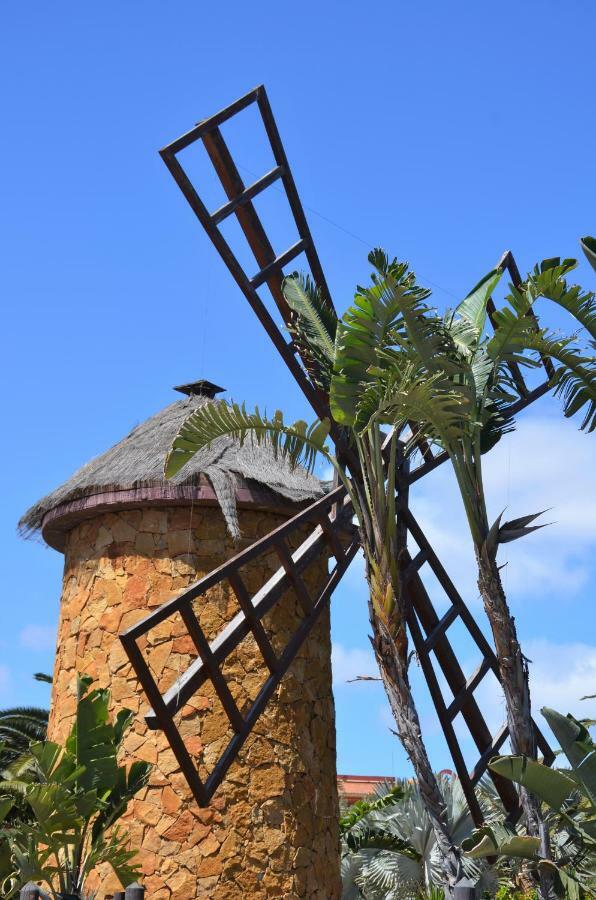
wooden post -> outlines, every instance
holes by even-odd
[[[144,900],[145,894],[145,890],[143,886],[137,882],[134,882],[126,888],[125,895],[124,893],[125,900]]]

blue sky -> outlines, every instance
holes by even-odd
[[[234,398],[308,416],[300,396],[156,153],[158,148],[260,82],[265,83],[336,304],[343,311],[357,282],[368,277],[367,250],[377,244],[410,261],[442,308],[455,302],[511,247],[523,272],[546,255],[577,255],[577,237],[596,231],[594,167],[596,132],[591,106],[596,12],[590,0],[487,4],[379,2],[375,3],[229,4],[132,2],[48,3],[6,4],[0,14],[3,136],[1,142],[2,242],[1,291],[6,307],[2,360],[5,370],[2,531],[3,600],[0,636],[0,705],[47,701],[47,688],[31,681],[30,672],[51,669],[62,560],[56,552],[17,538],[14,524],[29,505],[174,397],[170,386],[203,376],[225,386]],[[495,515],[505,506],[520,514],[551,506],[553,525],[508,552],[507,585],[532,667],[536,702],[587,712],[577,697],[596,690],[596,638],[592,605],[596,527],[592,441],[560,418],[557,403],[547,398],[533,409],[487,464],[491,507]],[[394,737],[380,685],[345,683],[350,676],[371,671],[362,573],[354,570],[333,600],[333,626],[339,770],[405,774],[408,763]],[[446,468],[419,487],[413,501],[459,587],[481,616],[459,504]],[[267,165],[249,117],[228,135],[247,182]],[[413,672],[423,723],[437,769],[449,762],[417,670]],[[288,230],[279,194],[262,210],[283,250]],[[492,725],[503,718],[499,694],[488,683],[484,689]],[[463,638],[457,646],[466,668],[474,664]],[[587,286],[594,275],[582,262],[578,276]]]

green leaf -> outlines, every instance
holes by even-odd
[[[479,340],[484,330],[487,314],[487,303],[503,274],[503,269],[494,269],[482,278],[455,310],[456,313],[471,324]]]
[[[334,353],[336,332],[338,319],[332,305],[315,285],[308,275],[295,273],[284,279],[282,287],[284,296],[293,314],[292,320],[288,327],[312,380],[328,392]]]
[[[539,763],[521,756],[503,756],[493,758],[489,764],[489,768],[496,773],[522,786],[545,802],[554,809],[559,811],[564,803],[578,787],[573,779],[561,772]]]
[[[580,245],[586,257],[592,268],[596,270],[596,238],[587,235],[580,240]]]
[[[418,861],[423,857],[410,842],[382,829],[371,827],[363,827],[346,833],[345,842],[348,848],[353,852],[358,852],[362,850],[390,851]]]
[[[302,465],[312,472],[318,453],[328,454],[325,444],[329,431],[329,420],[317,421],[309,426],[300,419],[292,425],[284,425],[282,412],[277,411],[272,419],[262,416],[257,407],[254,413],[247,412],[245,406],[223,401],[213,401],[195,409],[183,423],[174,441],[165,463],[165,478],[173,478],[195,454],[219,438],[224,436],[236,438],[242,443],[249,437],[259,444],[268,443],[276,457],[288,460],[291,466]]]
[[[494,856],[503,856],[536,860],[540,844],[540,838],[518,835],[499,825],[481,827],[462,842],[462,848],[466,857],[473,858],[484,858]]]
[[[152,768],[151,764],[141,761],[134,761],[127,772],[126,767],[119,767],[116,784],[105,801],[103,807],[95,819],[93,826],[93,835],[96,839],[108,828],[112,826],[125,812],[129,802],[141,789],[147,785]]]
[[[0,823],[2,823],[6,817],[13,807],[14,803],[12,799],[8,798],[0,798]]]
[[[577,777],[583,786],[592,803],[596,808],[596,747],[587,728],[571,715],[564,716],[554,710],[544,707],[541,711],[549,725],[571,765]]]
[[[372,812],[377,812],[402,802],[406,796],[402,786],[396,785],[385,794],[372,800],[368,800],[364,799],[352,804],[345,814],[340,817],[340,833],[345,833],[351,829]]]
[[[548,523],[531,527],[530,523],[534,521],[548,510],[544,510],[535,514],[531,514],[524,516],[506,522],[498,529],[498,543],[502,544],[510,542],[547,526]]]
[[[416,285],[415,274],[409,271],[408,263],[399,263],[396,259],[390,260],[384,251],[375,248],[369,255],[369,260],[376,270],[370,287],[359,287],[352,304],[343,316],[338,326],[336,335],[334,365],[330,391],[330,404],[333,417],[339,424],[352,425],[356,417],[356,406],[362,391],[373,379],[368,370],[372,366],[379,364],[380,354],[387,348],[394,347],[407,323],[418,340],[420,353],[429,359],[433,352],[433,341],[420,339],[425,335],[423,319],[426,308],[424,301],[431,292]],[[434,319],[445,330],[441,320],[435,315]]]
[[[563,398],[565,417],[571,417],[585,407],[581,429],[592,433],[596,428],[596,363],[593,357],[586,356],[571,345],[572,338],[555,336],[542,331],[538,332],[528,330],[518,333],[512,340],[512,344],[517,346],[519,350],[529,350],[560,363],[552,380],[555,395]]]
[[[362,433],[373,424],[389,424],[398,429],[409,423],[419,427],[426,438],[444,445],[451,441],[455,441],[467,430],[471,406],[469,394],[462,387],[454,386],[439,373],[431,376],[417,373],[414,366],[409,365],[403,370],[389,370],[375,381],[370,383],[363,392],[356,407],[355,427]]]
[[[547,260],[538,265],[528,277],[527,284],[527,290],[535,297],[541,296],[555,303],[572,315],[589,334],[592,340],[596,340],[596,299],[593,291],[585,291],[578,285],[568,285],[564,276],[577,265],[576,260],[567,259],[562,262],[557,258],[552,260]]]

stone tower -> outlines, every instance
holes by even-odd
[[[148,731],[142,716],[147,706],[117,635],[161,603],[276,527],[322,492],[318,481],[300,470],[292,471],[272,458],[268,450],[223,439],[201,454],[173,482],[163,483],[163,459],[181,422],[197,404],[209,402],[220,389],[206,381],[179,387],[186,396],[134,429],[123,441],[79,470],[68,482],[31,508],[21,521],[23,531],[40,531],[48,545],[64,553],[65,564],[49,730],[49,737],[62,742],[73,720],[77,673],[91,675],[98,686],[110,687],[113,708],[130,707],[136,716],[122,748],[125,761],[144,759],[154,764],[149,786],[133,801],[125,820],[132,848],[138,850],[148,900],[235,900],[243,897],[332,900],[340,896],[334,714],[331,686],[329,618],[321,616],[208,809],[199,809],[161,732]],[[179,728],[204,777],[229,739],[229,723],[212,688],[206,686],[181,710]],[[171,685],[197,653],[181,622],[168,621],[151,633],[143,650],[162,691]],[[265,664],[251,636],[228,661],[224,673],[240,709],[255,696],[266,676]],[[210,639],[239,610],[233,593],[220,586],[202,598],[195,611]],[[289,593],[263,621],[276,651],[282,649],[300,616],[297,600]],[[246,587],[255,592],[279,567],[276,557],[245,570]],[[308,587],[321,583],[327,570],[324,558],[304,573]],[[118,887],[113,878],[101,877],[99,900]]]

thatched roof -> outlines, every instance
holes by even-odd
[[[19,531],[27,536],[41,530],[45,516],[57,507],[75,500],[107,492],[115,492],[144,487],[157,487],[166,485],[163,475],[164,458],[181,424],[194,408],[208,402],[219,389],[206,381],[176,388],[190,395],[172,404],[133,429],[130,434],[109,450],[83,466],[65,483],[40,500],[27,511],[19,522]],[[167,486],[196,485],[207,478],[212,486],[231,533],[237,537],[239,533],[236,500],[238,485],[251,483],[263,486],[291,503],[303,502],[319,497],[323,491],[320,482],[301,468],[291,470],[287,463],[274,459],[270,449],[248,441],[241,447],[237,441],[222,437],[196,456],[175,478],[168,482]]]

